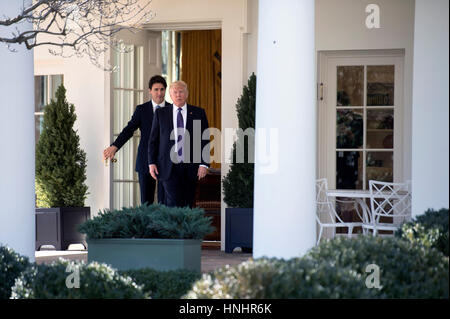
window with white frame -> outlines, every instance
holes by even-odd
[[[35,143],[37,143],[39,139],[42,129],[45,106],[49,104],[51,100],[56,98],[56,92],[58,88],[63,82],[63,74],[57,74],[55,75],[38,75],[34,77],[35,85]]]

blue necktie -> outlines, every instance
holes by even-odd
[[[184,122],[182,112],[182,108],[178,108],[177,121],[177,133],[178,137],[177,138],[178,158],[179,162],[183,162],[183,146],[184,140],[183,142],[184,136]]]

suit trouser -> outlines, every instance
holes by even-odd
[[[164,187],[165,193],[165,205],[171,207],[188,207],[192,208],[194,204],[197,181],[196,175],[192,176],[193,175],[191,171],[192,166],[184,163],[177,164],[173,164],[170,177],[162,183]]]
[[[151,177],[150,173],[144,173],[138,172],[138,176],[139,180],[141,197],[141,204],[144,204],[146,202],[149,204],[153,204],[154,200],[154,197],[156,181]],[[159,182],[157,184],[158,189],[158,193],[157,195],[158,199],[158,203],[164,204],[165,193],[163,183]]]

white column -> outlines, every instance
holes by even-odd
[[[23,46],[15,46],[16,53],[10,52],[2,43],[0,45],[0,132],[0,244],[9,246],[19,253],[27,256],[34,262],[35,238],[35,198],[34,185],[35,163],[34,126],[34,105],[33,52],[28,50]],[[20,12],[20,8],[23,4],[22,0],[0,1],[0,11],[4,16],[14,17]],[[7,37],[15,29],[0,27],[0,36]],[[32,29],[31,24],[25,23],[18,26],[21,30]]]
[[[415,0],[415,10],[413,84],[412,129],[412,215],[418,215],[423,213],[429,208],[438,209],[449,206],[449,65],[449,0]]]
[[[267,257],[289,258],[301,255],[314,246],[316,233],[315,220],[316,134],[315,83],[314,0],[285,0],[281,1],[259,0],[258,57],[257,63],[256,148],[254,214],[254,234],[253,253],[254,257]],[[270,141],[270,150],[264,159],[265,147],[269,142],[269,138],[265,138],[257,132],[274,128],[277,133],[270,135],[278,141]]]

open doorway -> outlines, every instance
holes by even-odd
[[[162,73],[169,83],[178,80],[182,80],[188,84],[189,94],[187,103],[205,108],[210,127],[221,130],[221,57],[222,53],[221,46],[221,29],[216,30],[163,31],[162,32]],[[203,247],[220,249],[221,209],[221,178],[220,163],[212,162],[208,175],[198,183],[196,192],[195,205],[204,209],[207,216],[211,218],[216,231],[205,237]],[[166,99],[171,102],[168,90]],[[216,148],[213,152],[220,152]]]
[[[214,30],[191,30],[187,31],[179,30],[143,31],[132,33],[124,33],[119,35],[120,43],[128,50],[114,51],[111,59],[118,70],[111,79],[111,99],[112,103],[111,112],[111,139],[115,139],[131,117],[137,105],[149,101],[146,84],[151,76],[159,74],[165,77],[169,86],[172,81],[183,80],[188,84],[189,94],[188,103],[205,109],[210,127],[221,129],[221,71],[222,37],[220,28]],[[140,133],[137,129],[132,138],[117,155],[117,162],[110,167],[110,201],[112,210],[123,207],[136,206],[140,204],[140,194],[137,174],[134,170],[138,145],[140,140]],[[195,205],[204,209],[207,215],[211,217],[216,231],[206,237],[204,247],[211,247],[220,249],[221,176],[220,163],[211,163],[209,174],[197,185]],[[167,89],[166,101],[172,102]],[[220,149],[214,149],[213,152],[220,152]],[[220,154],[215,154],[217,158],[221,158]]]

